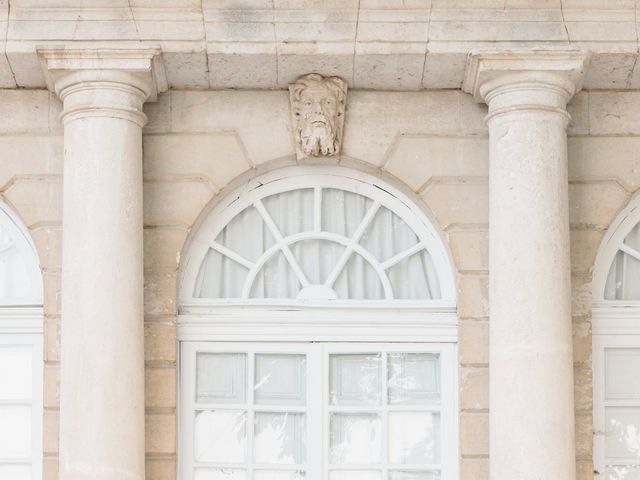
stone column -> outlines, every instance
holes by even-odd
[[[146,121],[142,108],[145,101],[154,98],[158,90],[165,88],[158,50],[151,49],[121,50],[88,50],[53,49],[38,51],[51,87],[63,101],[64,145],[62,308],[60,401],[60,480],[145,480],[143,282],[143,227],[142,128]]]
[[[566,128],[569,120],[566,105],[580,87],[585,57],[574,50],[470,55],[463,89],[490,106],[486,121],[489,131],[490,147],[490,475],[492,480],[575,480],[575,458],[569,226]]]

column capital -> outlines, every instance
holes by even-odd
[[[146,100],[155,101],[158,94],[168,89],[160,47],[137,47],[130,48],[39,48],[37,52],[42,65],[49,89],[57,94],[64,103],[64,109],[61,115],[65,122],[88,116],[112,116],[129,119],[143,125],[146,120],[141,107]]]
[[[488,121],[497,116],[515,111],[543,111],[559,113],[567,117],[566,104],[581,88],[585,69],[589,59],[589,54],[577,49],[545,49],[543,50],[509,51],[495,51],[471,53],[468,57],[463,85],[463,91],[472,94],[477,102],[485,102],[489,107]]]

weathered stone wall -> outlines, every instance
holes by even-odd
[[[296,162],[289,126],[288,95],[283,91],[170,91],[144,108],[149,118],[144,137],[145,340],[148,480],[175,479],[176,447],[176,364],[177,274],[185,241],[197,218],[236,177]],[[487,107],[473,103],[471,97],[456,90],[441,91],[408,93],[351,91],[349,95],[342,162],[355,168],[379,169],[381,174],[415,192],[442,230],[453,257],[458,279],[460,330],[459,354],[461,479],[466,480],[488,479],[488,350],[489,301],[488,294],[488,141],[483,119]],[[570,108],[574,120],[569,132],[570,191],[577,438],[577,451],[580,480],[592,478],[592,408],[590,296],[592,268],[603,232],[640,186],[640,92],[598,92],[579,93]],[[61,103],[45,90],[0,90],[0,193],[0,197],[16,209],[32,235],[39,252],[45,287],[45,409],[44,424],[45,480],[57,479],[58,425],[58,375],[59,367],[62,169],[63,147],[61,126],[57,119]]]

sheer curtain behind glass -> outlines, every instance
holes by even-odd
[[[640,224],[637,224],[625,238],[612,263],[609,272],[605,288],[605,299],[610,300],[640,300]]]
[[[313,299],[345,299],[368,300],[393,299],[440,299],[440,288],[433,260],[418,236],[399,216],[373,199],[354,192],[332,188],[304,188],[275,194],[257,201],[234,217],[212,242],[199,271],[194,296],[198,298],[269,298],[284,299],[309,298],[311,290]]]
[[[12,237],[7,229],[0,222],[0,303],[19,303],[19,299],[28,299],[32,294],[32,287],[27,268],[18,248],[16,240]],[[0,215],[7,216],[1,210]]]

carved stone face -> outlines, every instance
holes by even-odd
[[[292,105],[292,117],[298,158],[303,158],[309,156],[331,156],[337,154],[340,148],[344,118],[346,90],[346,83],[337,77],[323,77],[317,74],[310,74],[299,78],[296,82],[290,86],[290,94]]]

